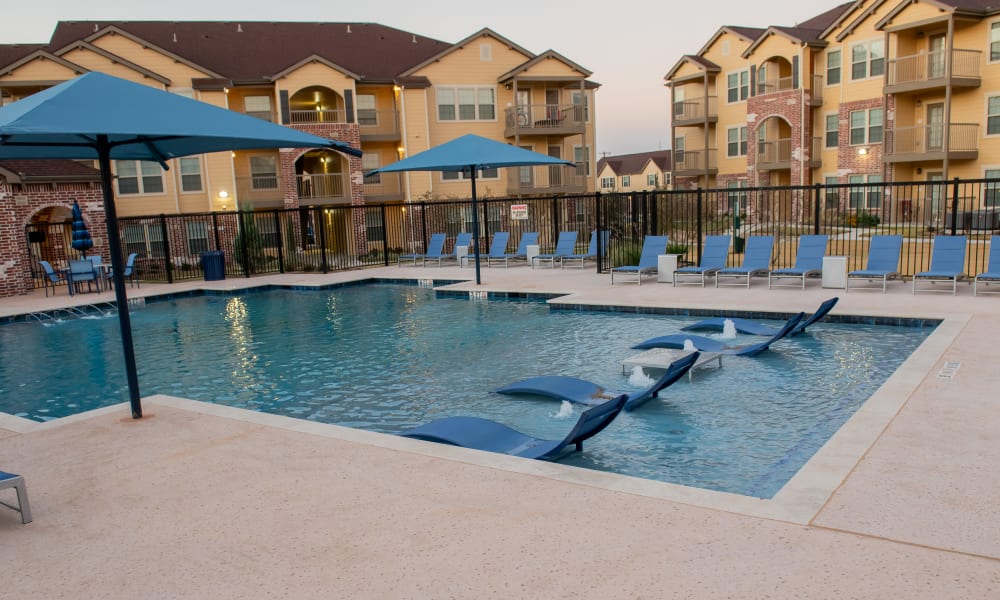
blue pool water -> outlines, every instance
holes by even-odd
[[[523,377],[547,374],[575,375],[624,392],[636,389],[622,373],[621,360],[637,353],[628,346],[652,336],[676,332],[695,318],[615,312],[552,311],[541,301],[474,300],[436,296],[432,289],[398,285],[368,285],[320,291],[281,290],[235,296],[204,296],[152,303],[132,311],[142,395],[160,393],[393,434],[435,418],[451,415],[473,415],[494,419],[536,436],[561,439],[583,409],[544,399],[503,397],[490,391]],[[819,323],[804,335],[780,342],[758,357],[725,357],[722,369],[700,370],[633,413],[623,413],[609,429],[561,462],[588,468],[759,497],[772,497],[930,333],[931,328]],[[116,317],[68,320],[53,324],[19,323],[0,326],[0,411],[41,421],[127,400]]]

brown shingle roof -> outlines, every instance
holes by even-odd
[[[55,51],[79,40],[88,38],[108,27],[114,27],[232,80],[238,84],[268,81],[273,75],[306,58],[317,55],[361,76],[364,81],[391,82],[395,76],[412,66],[449,48],[451,44],[386,26],[372,23],[210,22],[123,21],[77,21],[59,23],[47,48]]]
[[[36,159],[34,160],[0,160],[0,170],[6,171],[24,180],[44,181],[51,180],[100,181],[100,171],[78,161],[57,159]]]
[[[13,63],[25,57],[38,50],[45,48],[45,44],[14,44],[10,45],[0,45],[0,67]]]
[[[659,150],[653,151],[604,157],[598,161],[598,174],[605,164],[609,166],[617,175],[633,175],[641,173],[648,162],[652,160],[662,172],[671,168],[671,150]]]

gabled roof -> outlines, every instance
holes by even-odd
[[[170,85],[171,81],[166,77],[145,68],[135,63],[86,41],[81,40],[72,43],[66,47],[59,50],[56,55],[61,56],[78,49],[83,49],[101,56],[113,63],[120,64],[147,77],[155,80],[165,85]]]
[[[92,167],[74,160],[43,159],[45,160],[6,160],[0,161],[0,173],[10,183],[18,183],[34,181],[100,181],[100,172]]]
[[[18,59],[6,65],[0,65],[0,76],[5,75],[37,59],[50,60],[65,67],[78,75],[89,72],[89,69],[60,57],[44,49],[39,49]]]
[[[977,19],[996,14],[1000,14],[1000,7],[995,0],[990,0],[975,2],[950,2],[943,0],[922,0],[927,4],[938,7],[944,13],[951,13],[957,16],[971,17]],[[876,24],[875,28],[881,30],[887,27],[898,14],[902,13],[911,2],[901,2],[888,13]]]
[[[799,44],[819,48],[825,47],[827,43],[823,36],[826,29],[854,5],[849,2],[840,5],[808,20],[791,27],[783,26],[770,26],[765,33],[752,43],[742,55],[748,58],[758,46],[771,35],[779,35]]]
[[[654,163],[660,171],[668,171],[671,167],[672,150],[659,150],[655,151],[604,157],[599,160],[597,166],[597,172],[600,173],[604,166],[608,166],[617,176],[641,174],[650,162]]]
[[[717,73],[721,71],[721,67],[713,62],[699,56],[693,55],[684,55],[668,72],[664,77],[665,80],[672,80],[675,73],[686,63],[693,63],[707,72],[712,73]]]
[[[439,61],[446,56],[456,51],[463,49],[465,46],[482,37],[492,37],[509,48],[524,55],[527,58],[535,57],[532,53],[488,28],[484,28],[454,44],[450,44],[440,50],[434,54],[415,64],[398,74],[402,76],[407,76],[411,75],[415,72],[433,62]]]
[[[532,58],[498,77],[498,82],[502,83],[512,79],[518,75],[527,71],[532,67],[547,59],[551,58],[559,61],[576,71],[580,73],[582,77],[588,77],[593,73],[588,70],[558,53],[550,49]]]
[[[9,45],[0,45],[0,66],[5,66],[15,62],[27,56],[45,48],[45,44],[13,44]]]
[[[710,47],[714,44],[717,39],[727,32],[738,36],[749,42],[753,42],[765,32],[764,29],[748,27],[734,26],[722,26],[697,53],[699,56],[705,54]]]

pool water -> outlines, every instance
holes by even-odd
[[[234,296],[205,296],[157,302],[132,310],[142,394],[160,393],[391,434],[436,418],[453,415],[473,415],[496,420],[529,434],[555,439],[563,437],[584,408],[533,397],[506,397],[490,391],[518,379],[553,373],[580,377],[623,392],[641,389],[622,374],[621,361],[639,352],[628,347],[650,337],[677,332],[694,317],[548,309],[544,302],[437,297],[432,289],[400,285],[366,285],[319,291],[281,290]],[[779,342],[757,357],[724,357],[722,369],[700,369],[633,413],[623,413],[607,430],[561,462],[582,467],[763,498],[772,497],[931,332],[931,328],[819,323],[805,334]],[[16,323],[0,327],[0,411],[36,420],[52,419],[128,400],[116,316],[67,320],[52,324]]]

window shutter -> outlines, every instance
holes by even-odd
[[[287,90],[279,90],[279,100],[280,106],[281,122],[286,125],[291,124],[289,101],[289,94]]]
[[[799,89],[799,56],[792,56],[792,89]]]
[[[756,89],[756,69],[755,65],[750,65],[750,96],[757,96]]]
[[[353,90],[348,89],[344,90],[345,110],[347,123],[355,123],[354,112],[354,103]]]

